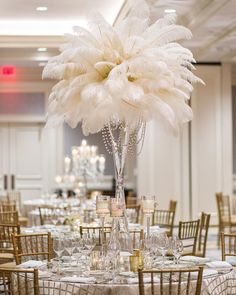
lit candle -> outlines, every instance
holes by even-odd
[[[85,147],[87,145],[87,141],[84,139],[83,138],[81,145]]]
[[[143,213],[146,214],[152,214],[154,211],[155,204],[155,200],[153,199],[143,199],[142,201],[142,205]]]
[[[99,158],[99,169],[102,174],[104,173],[105,167],[105,158],[102,154]]]
[[[97,147],[95,146],[91,146],[91,156],[94,157],[96,156],[97,152]]]
[[[70,170],[71,164],[71,160],[67,155],[64,159],[64,168],[66,175]]]
[[[96,197],[96,211],[98,215],[102,216],[109,215],[110,213],[110,196],[98,195]]]
[[[124,204],[120,202],[120,201],[115,198],[112,198],[111,201],[111,216],[114,217],[123,217],[124,215]]]
[[[62,177],[58,175],[58,176],[55,177],[56,184],[57,182],[58,184],[62,182]]]

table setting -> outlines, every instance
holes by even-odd
[[[39,268],[39,278],[40,294],[48,294],[50,289],[57,289],[65,290],[65,294],[84,294],[85,290],[90,294],[122,294],[124,290],[130,294],[137,294],[138,290],[138,271],[141,269],[176,269],[176,268],[187,269],[197,266],[204,266],[203,279],[202,294],[219,294],[214,291],[214,288],[229,288],[229,284],[235,291],[236,285],[234,281],[236,278],[236,273],[231,264],[224,261],[212,261],[208,258],[192,256],[181,256],[182,250],[180,242],[176,236],[173,244],[173,238],[169,238],[163,233],[154,233],[144,239],[139,245],[140,249],[135,249],[132,254],[125,254],[116,249],[107,247],[100,248],[96,246],[96,237],[85,235],[81,237],[78,233],[73,233],[61,233],[54,237],[53,246],[54,257],[51,262],[37,261],[31,260],[18,265],[19,268]],[[155,275],[154,280],[155,284],[159,283],[160,278]],[[150,283],[150,278],[144,278],[144,283]],[[178,281],[178,277],[173,277],[173,284]],[[196,278],[194,276],[190,278],[194,283]],[[235,294],[226,292],[221,294]]]

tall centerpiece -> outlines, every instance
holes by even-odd
[[[50,78],[60,80],[52,89],[49,99],[47,126],[54,126],[64,121],[74,128],[81,121],[84,135],[102,131],[106,147],[113,154],[116,178],[116,196],[117,208],[125,208],[124,191],[124,168],[128,153],[135,145],[143,140],[146,122],[155,119],[167,126],[176,135],[182,124],[192,119],[192,111],[187,102],[193,89],[192,82],[203,82],[192,73],[194,60],[191,51],[180,45],[177,41],[191,38],[191,33],[187,28],[175,24],[175,15],[169,14],[151,25],[149,7],[145,1],[141,0],[131,10],[128,16],[120,22],[112,26],[98,13],[91,13],[87,28],[74,27],[74,34],[66,35],[67,43],[61,46],[59,55],[50,59],[43,72],[43,78]]]

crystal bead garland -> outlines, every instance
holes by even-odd
[[[108,250],[116,248],[119,246],[119,252],[126,252],[133,253],[132,245],[132,241],[131,237],[129,233],[127,216],[126,215],[125,197],[124,190],[124,174],[125,164],[127,157],[128,153],[133,151],[134,146],[143,141],[145,132],[145,124],[141,121],[134,127],[132,127],[127,124],[110,124],[105,127],[102,132],[103,139],[105,146],[109,153],[113,155],[115,174],[116,183],[115,198],[111,198],[111,215],[113,218],[112,226],[112,230],[110,240],[108,244]],[[141,131],[139,135],[139,130]]]

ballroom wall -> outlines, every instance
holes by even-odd
[[[138,182],[138,194],[153,194],[157,195],[160,208],[167,208],[170,199],[173,198],[178,201],[177,214],[177,221],[179,218],[186,219],[192,217],[196,218],[202,210],[212,213],[212,223],[216,223],[216,209],[215,192],[220,191],[232,195],[232,116],[231,93],[231,69],[229,64],[217,64],[215,65],[198,65],[196,74],[205,81],[206,86],[200,85],[196,85],[190,102],[194,113],[194,118],[192,122],[184,127],[180,134],[177,138],[173,136],[157,123],[153,122],[149,124],[142,154],[138,158]]]

